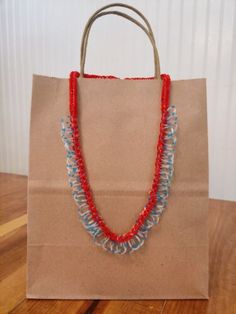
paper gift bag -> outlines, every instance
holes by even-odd
[[[125,234],[133,225],[150,196],[157,151],[156,145],[162,119],[163,81],[159,71],[159,60],[152,31],[150,25],[140,12],[130,6],[118,4],[134,11],[143,18],[144,25],[128,15],[117,11],[106,11],[113,4],[97,11],[89,20],[82,38],[80,74],[75,71],[70,80],[34,75],[33,84],[30,137],[30,167],[28,183],[28,213],[27,298],[88,299],[170,299],[208,298],[208,239],[207,230],[208,186],[208,155],[207,132],[206,89],[205,79],[172,81],[170,87],[170,104],[175,105],[178,118],[177,143],[175,148],[174,173],[170,187],[167,206],[161,215],[159,223],[153,226],[142,246],[136,250],[130,249],[133,243],[121,246],[128,252],[119,251],[120,246],[114,242],[108,251],[95,244],[91,236],[84,227],[78,214],[78,206],[73,198],[66,167],[66,153],[61,136],[61,119],[71,114],[71,101],[74,100],[79,108],[76,114],[80,132],[80,138],[87,175],[93,198],[100,216],[115,234]],[[96,76],[84,74],[86,47],[91,26],[96,19],[107,14],[118,15],[129,19],[144,30],[153,45],[154,57],[155,77],[147,79],[116,79],[110,76]],[[94,232],[95,222],[90,232]],[[78,92],[74,95],[72,87]]]

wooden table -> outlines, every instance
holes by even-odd
[[[207,313],[218,314],[236,314],[236,202],[210,200],[209,222],[210,252],[210,292],[211,296],[209,300],[168,300],[146,301],[106,301],[90,300],[92,301],[74,300],[63,301],[57,300],[27,300],[25,297],[26,277],[26,226],[27,222],[26,207],[26,199],[27,177],[23,176],[4,174],[0,174],[0,234],[1,238],[0,243],[0,313],[56,313],[60,314],[71,313],[81,313],[132,314],[151,313],[166,314],[170,313],[189,314],[195,313],[198,314]]]

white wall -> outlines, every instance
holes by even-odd
[[[236,200],[236,164],[235,160],[236,150],[235,140],[236,130],[236,79],[235,75],[236,65],[236,0],[140,0],[124,1],[137,7],[147,16],[153,27],[159,49],[162,72],[170,73],[173,79],[207,77],[210,169],[210,197],[222,199]],[[28,156],[29,123],[32,73],[66,78],[71,70],[79,70],[80,44],[81,34],[86,21],[95,9],[113,1],[87,0],[0,0],[0,141],[1,145],[0,158],[0,171],[23,174],[27,174]],[[152,75],[153,69],[151,48],[144,34],[132,24],[116,16],[108,16],[98,21],[92,31],[88,50],[86,71],[92,73],[114,74],[120,76]]]

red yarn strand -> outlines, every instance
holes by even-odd
[[[73,134],[72,136],[73,146],[75,153],[82,188],[84,191],[88,205],[94,221],[96,221],[106,237],[113,241],[121,243],[132,239],[138,232],[141,226],[142,226],[149,215],[157,200],[157,195],[160,176],[161,163],[163,155],[163,151],[165,134],[165,130],[164,126],[166,122],[167,112],[169,106],[170,84],[170,76],[165,74],[161,75],[162,82],[161,105],[161,113],[160,131],[157,146],[157,156],[155,162],[155,167],[153,180],[151,189],[149,193],[149,199],[147,204],[140,213],[134,225],[128,232],[121,235],[116,234],[110,230],[101,217],[95,205],[89,184],[84,161],[80,140],[80,136],[78,124],[78,116],[79,112],[78,103],[78,94],[77,79],[80,75],[79,72],[72,71],[70,75],[69,87],[70,91],[70,117]],[[107,79],[117,79],[115,76],[102,76],[85,74],[84,78]],[[125,78],[128,79],[142,79],[144,78]],[[144,79],[154,79],[150,77]]]

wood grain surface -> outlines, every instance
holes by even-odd
[[[125,301],[73,300],[28,300],[25,298],[26,278],[26,247],[27,233],[26,226],[27,222],[26,209],[27,177],[14,175],[6,174],[0,174],[0,314],[11,313],[56,313],[60,314],[75,313],[138,314],[148,313],[167,314],[177,313],[180,314],[236,314],[236,202],[214,200],[210,200],[209,217],[210,261],[210,300],[187,300]]]

